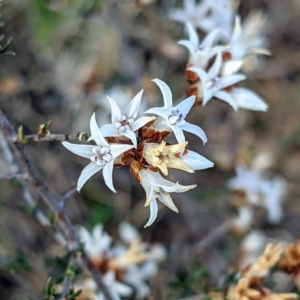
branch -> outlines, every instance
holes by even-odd
[[[55,141],[87,141],[90,136],[89,134],[82,132],[81,132],[77,134],[72,134],[68,135],[64,134],[50,134],[42,136],[37,134],[24,135],[20,137],[20,136],[15,135],[10,138],[13,143],[15,143],[19,142],[23,144],[29,143],[32,142]]]
[[[69,199],[77,192],[77,188],[75,187],[73,187],[67,191],[63,194],[61,199],[60,201],[60,205],[64,208],[65,208],[67,204]]]
[[[69,292],[69,291],[73,284],[73,280],[75,275],[74,269],[74,265],[76,260],[76,253],[74,252],[72,253],[66,270],[63,283],[62,282],[61,294],[58,300],[62,300],[65,299]]]
[[[0,180],[9,180],[7,181],[16,180],[21,181],[23,180],[27,180],[28,182],[28,178],[26,174],[19,173],[15,173],[13,174],[0,174]]]
[[[0,109],[0,126],[8,140],[11,142],[11,146],[25,171],[30,181],[38,193],[51,210],[57,216],[57,220],[68,241],[68,246],[71,251],[75,251],[79,249],[80,243],[73,226],[69,218],[60,204],[55,198],[39,175],[32,162],[23,145],[17,142],[13,142],[13,140],[17,135],[12,126],[7,119]],[[82,251],[82,259],[86,266],[89,270],[105,297],[110,300],[115,300],[115,298],[109,290],[103,281],[102,277],[99,271],[95,268],[90,260],[84,251]]]

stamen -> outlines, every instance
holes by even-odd
[[[123,114],[120,121],[122,122],[126,121],[127,117],[124,115]]]
[[[183,119],[179,119],[176,123],[177,126],[181,126],[185,124],[185,120]]]
[[[98,159],[96,163],[97,165],[101,166],[105,165],[106,162],[104,160],[100,160]]]
[[[112,160],[112,155],[110,154],[106,154],[103,156],[103,160],[105,160],[107,162]]]
[[[100,152],[100,147],[94,147],[93,149],[92,147],[92,152],[95,154],[99,154]]]
[[[89,159],[93,162],[97,162],[98,158],[98,156],[96,155],[93,156]]]
[[[179,118],[180,117],[176,115],[172,115],[174,116],[169,117],[169,121],[171,125],[174,125],[177,121]]]
[[[134,123],[134,119],[129,119],[128,122],[129,125],[132,125]]]
[[[108,147],[102,147],[100,151],[100,152],[102,155],[107,154],[110,150],[110,148]]]
[[[119,129],[119,133],[124,133],[126,130],[125,126],[121,126]]]
[[[117,121],[117,122],[114,123],[115,128],[118,129],[123,125],[121,123]]]

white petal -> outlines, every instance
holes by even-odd
[[[192,67],[187,69],[189,71],[191,71],[195,73],[199,76],[200,79],[202,84],[204,84],[208,81],[208,77],[207,73],[203,70],[199,68],[195,67]]]
[[[171,128],[174,133],[175,136],[179,144],[182,143],[186,142],[185,141],[185,137],[182,130],[182,125],[181,127],[177,126],[175,126],[171,125]]]
[[[185,46],[189,51],[191,55],[194,55],[195,53],[195,49],[193,45],[190,41],[185,40],[182,40],[178,41],[178,44]]]
[[[236,84],[236,83],[246,79],[246,76],[242,74],[234,74],[236,75],[231,75],[226,77],[222,77],[217,84],[217,87],[221,90],[225,88],[233,85]]]
[[[112,160],[108,162],[107,162],[104,167],[103,170],[103,175],[105,183],[110,190],[116,193],[116,190],[114,188],[112,179],[113,165],[113,160]]]
[[[214,94],[215,97],[226,102],[230,105],[231,105],[234,110],[237,111],[238,109],[238,107],[234,99],[229,93],[221,91],[219,91]]]
[[[156,79],[151,80],[156,83],[159,87],[163,96],[164,103],[164,107],[167,108],[171,108],[173,107],[172,94],[170,89],[168,85],[164,82],[156,78]]]
[[[207,35],[204,39],[201,44],[202,48],[206,48],[210,49],[213,45],[215,43],[215,39],[216,37],[219,33],[219,29],[216,29],[214,30]]]
[[[222,63],[222,57],[220,51],[217,55],[215,60],[212,66],[209,70],[208,72],[208,76],[210,79],[213,78],[217,77],[219,73]]]
[[[156,107],[152,108],[146,111],[145,114],[154,114],[160,116],[166,120],[168,120],[168,118],[170,114],[170,108],[159,107]]]
[[[193,170],[200,170],[210,168],[214,166],[214,163],[204,157],[193,151],[189,150],[188,149],[188,154],[184,156],[181,157],[182,162],[188,167],[192,169]]]
[[[113,159],[114,159],[121,154],[134,147],[133,145],[119,144],[110,144],[111,153],[113,157]]]
[[[158,207],[156,199],[150,202],[150,215],[149,219],[147,223],[144,227],[145,228],[149,226],[154,222],[157,217]]]
[[[80,176],[78,180],[77,187],[77,191],[80,191],[82,187],[86,182],[89,178],[102,169],[102,167],[95,164],[95,163],[92,162],[86,166],[82,171]]]
[[[118,229],[119,235],[124,243],[129,244],[136,240],[140,238],[140,236],[137,230],[134,226],[127,222],[123,222],[119,225]]]
[[[172,210],[177,213],[179,212],[178,209],[175,205],[169,193],[161,193],[160,196],[159,201],[166,205],[166,206]]]
[[[195,29],[192,25],[191,23],[186,23],[187,29],[188,29],[188,33],[190,41],[194,48],[195,50],[199,45],[199,38],[197,33]]]
[[[115,281],[114,286],[115,290],[117,294],[122,296],[123,297],[128,297],[132,295],[132,291],[133,292],[131,287],[129,287],[129,286],[117,281]],[[119,299],[121,300],[121,298]]]
[[[134,146],[134,148],[137,148],[137,141],[136,134],[132,131],[127,129],[122,135],[128,137],[126,138],[130,139]]]
[[[91,145],[87,145],[73,144],[64,141],[63,143],[62,141],[63,146],[67,148],[70,151],[75,154],[85,158],[91,158],[91,157],[93,154],[92,149],[96,146]]]
[[[90,126],[91,136],[94,141],[95,141],[98,146],[108,146],[108,144],[107,142],[102,135],[102,134],[99,127],[98,127],[95,116],[95,113],[94,113],[91,118],[90,122]]]
[[[231,92],[232,97],[233,97],[236,102],[237,106],[240,108],[252,110],[257,111],[266,111],[268,108],[268,106],[257,94],[250,90],[245,88],[233,88]]]
[[[186,122],[184,122],[186,123],[179,127],[183,130],[189,132],[196,135],[202,140],[204,144],[207,142],[207,138],[205,133],[200,127],[190,123]]]
[[[194,105],[196,97],[195,96],[191,96],[186,99],[182,101],[177,105],[176,104],[176,108],[178,108],[180,112],[181,113],[185,116],[184,117],[188,114],[193,105]]]
[[[100,129],[100,130],[104,137],[115,137],[119,136],[118,130],[111,124],[105,124],[107,125],[103,125]]]
[[[145,116],[140,118],[139,118],[135,121],[132,123],[131,128],[132,131],[136,131],[148,123],[154,120],[157,117],[149,117]]]
[[[131,119],[131,118],[135,119],[137,118],[140,105],[141,101],[141,98],[144,90],[141,90],[130,102],[127,106],[125,110],[124,111],[125,116],[126,114],[127,119]]]
[[[195,188],[197,185],[187,185],[189,186],[182,185],[178,185],[178,187],[176,191],[176,193],[182,193],[190,190]]]
[[[222,70],[222,76],[228,76],[233,74],[239,71],[241,68],[243,64],[243,61],[241,60],[234,60],[230,61],[224,62]]]
[[[108,96],[106,96],[109,102],[111,109],[111,118],[112,124],[113,124],[118,121],[120,121],[122,114],[120,109],[116,102],[111,98]]]

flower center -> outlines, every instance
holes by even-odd
[[[91,151],[95,154],[90,157],[91,161],[96,163],[96,164],[100,166],[104,166],[105,164],[113,159],[112,154],[109,152],[111,151],[110,147],[102,146],[104,147],[94,147]]]
[[[215,78],[211,78],[210,81],[207,82],[205,87],[207,88],[205,89],[213,89],[211,88],[216,87],[218,82],[219,82],[220,78],[218,77],[213,77]]]
[[[127,130],[131,130],[131,125],[133,124],[134,120],[134,119],[130,118],[132,119],[126,119],[128,118],[124,115],[123,114],[120,120],[121,121],[118,121],[114,123],[114,127],[120,132],[118,133],[123,133]]]
[[[180,126],[184,124],[185,122],[185,115],[182,113],[181,113],[179,109],[175,107],[174,106],[171,110],[169,118],[169,122],[171,125],[175,125]]]

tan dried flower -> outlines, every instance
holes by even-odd
[[[267,276],[270,270],[279,260],[282,253],[282,248],[280,244],[275,245],[271,244],[268,244],[265,250],[261,256],[252,264],[242,271],[242,274],[244,278],[253,279],[262,279],[266,276]]]

